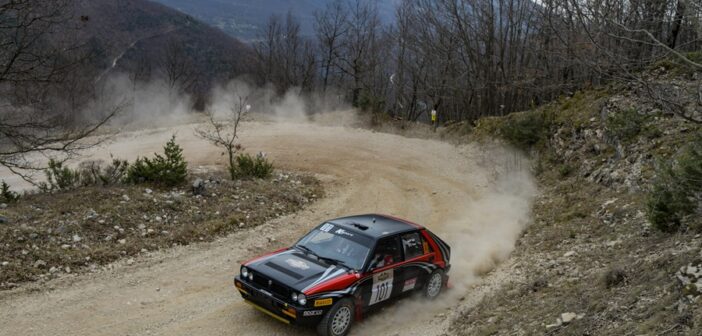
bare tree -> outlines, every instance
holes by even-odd
[[[81,150],[94,146],[99,140],[90,137],[120,110],[120,106],[114,106],[101,111],[93,111],[94,115],[89,118],[80,118],[81,109],[85,107],[89,96],[83,92],[87,87],[79,82],[89,80],[89,73],[83,73],[89,56],[73,38],[72,29],[81,29],[81,20],[71,16],[73,2],[69,0],[15,0],[0,2],[0,98],[0,164],[32,183],[32,172],[44,168],[37,165],[35,155],[39,153],[50,156],[59,156],[64,159],[74,156]]]
[[[237,143],[239,126],[242,119],[249,111],[251,107],[248,103],[248,97],[240,94],[234,94],[228,112],[223,115],[219,115],[212,109],[208,110],[208,126],[196,129],[196,135],[218,147],[222,147],[228,156],[228,160],[230,172],[233,172],[235,165],[235,159],[236,153],[243,148],[238,141]]]
[[[188,91],[197,83],[198,76],[192,61],[188,53],[180,42],[174,39],[170,39],[167,43],[161,57],[160,64],[160,68],[164,80],[169,89],[175,92],[180,93]]]
[[[325,93],[329,84],[329,80],[338,58],[342,40],[347,31],[347,27],[345,19],[348,14],[344,5],[340,0],[335,0],[327,5],[326,9],[322,12],[315,13],[315,25],[317,40],[321,55],[321,65],[322,89]]]

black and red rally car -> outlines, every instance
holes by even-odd
[[[279,250],[243,263],[239,274],[233,282],[247,303],[284,323],[315,326],[321,335],[346,335],[354,321],[360,320],[365,313],[386,303],[414,292],[420,292],[430,299],[436,298],[448,282],[450,247],[443,241],[427,229],[415,223],[385,215],[370,214],[346,217],[326,221],[307,234],[292,247]]]

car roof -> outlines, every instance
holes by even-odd
[[[402,219],[386,215],[378,214],[366,214],[362,215],[348,216],[329,220],[326,222],[341,226],[351,231],[376,239],[400,233],[414,231],[423,228],[422,226]],[[364,230],[362,227],[368,227]]]

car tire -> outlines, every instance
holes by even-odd
[[[436,299],[438,297],[444,286],[445,281],[444,280],[444,275],[443,270],[437,269],[430,274],[428,278],[423,289],[423,293],[424,297],[430,300]]]
[[[320,336],[344,336],[348,334],[354,321],[354,317],[355,313],[353,301],[347,297],[335,303],[324,316],[317,327],[317,331]]]

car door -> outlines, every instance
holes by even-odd
[[[420,288],[423,284],[428,273],[427,266],[427,262],[429,258],[428,254],[430,251],[427,244],[424,244],[422,235],[417,231],[413,232],[400,234],[400,241],[402,246],[404,259],[406,263],[402,265],[401,270],[403,277],[400,290],[400,294]]]
[[[399,237],[397,236],[391,236],[378,241],[372,255],[371,262],[367,273],[369,278],[366,282],[363,298],[366,307],[371,307],[387,301],[401,293],[401,285],[404,279],[404,275],[397,266],[401,264],[403,260]]]

